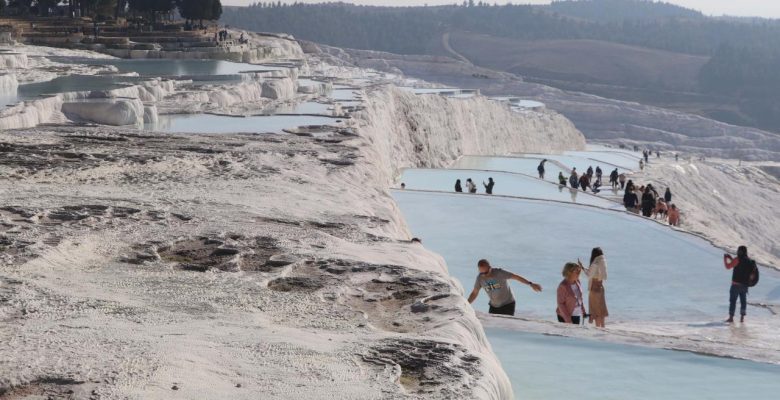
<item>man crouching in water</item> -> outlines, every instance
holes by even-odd
[[[528,285],[536,292],[542,292],[542,287],[520,276],[499,268],[493,268],[487,260],[483,259],[478,261],[479,274],[476,279],[474,287],[468,298],[468,302],[471,303],[478,297],[480,288],[484,288],[489,298],[489,313],[514,316],[516,302],[507,281],[512,279]]]

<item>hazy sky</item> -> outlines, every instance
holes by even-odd
[[[754,16],[769,18],[780,18],[780,0],[664,0],[667,2],[676,4],[702,11],[706,14],[715,15]],[[434,5],[461,3],[463,0],[341,0],[347,2],[368,5],[421,5],[425,4]],[[271,1],[269,0],[221,0],[224,5],[246,5],[259,1]],[[542,4],[549,3],[549,0],[514,0],[512,4]],[[298,0],[299,2],[314,3],[321,3],[325,0]],[[506,0],[500,1],[490,0],[489,2],[507,3]],[[295,0],[282,1],[286,3],[291,3]]]

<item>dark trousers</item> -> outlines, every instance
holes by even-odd
[[[579,325],[581,321],[580,316],[572,316],[571,319],[571,323],[577,325]],[[557,315],[558,322],[563,323],[565,323],[565,321],[563,317],[559,315]]]
[[[729,316],[733,317],[736,309],[736,303],[738,296],[740,300],[740,315],[745,316],[746,312],[748,287],[744,285],[740,284],[732,284],[730,290]]]
[[[494,307],[490,304],[489,311],[490,314],[494,314],[514,316],[516,302],[512,302],[507,304],[500,307]]]

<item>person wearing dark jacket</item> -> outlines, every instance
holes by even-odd
[[[455,185],[455,192],[462,193],[463,189],[462,190],[461,180],[459,179],[457,179]]]
[[[616,189],[618,185],[618,178],[619,176],[618,169],[616,168],[611,172],[610,177],[610,182],[613,189]]]
[[[569,178],[569,183],[573,189],[577,189],[579,185],[579,178],[576,171],[576,168],[573,168],[571,174]]]
[[[601,166],[597,166],[595,172],[597,179],[599,179],[600,180],[603,174],[603,172],[600,167]]]
[[[641,203],[642,215],[646,217],[650,217],[655,206],[655,199],[650,189],[652,188],[646,187],[642,196]]]
[[[544,179],[545,171],[545,164],[547,161],[547,159],[543,159],[540,163],[537,169],[539,175],[539,179]]]
[[[633,213],[638,214],[638,210],[639,200],[637,194],[632,191],[626,190],[623,200],[626,210]]]
[[[495,184],[495,183],[492,177],[489,177],[488,182],[486,185],[484,181],[483,183],[483,187],[484,186],[486,190],[486,194],[492,194],[493,188]]]
[[[586,169],[586,174],[590,177],[594,176],[593,175],[593,171],[594,173],[592,166],[589,166],[587,170]]]
[[[672,199],[672,194],[670,190],[670,188],[667,188],[664,195],[664,199],[667,204],[670,204]]]
[[[737,253],[737,257],[735,258],[728,254],[724,254],[724,264],[727,269],[733,269],[730,291],[729,316],[726,323],[734,323],[733,319],[736,308],[736,301],[739,296],[740,302],[740,322],[744,322],[746,311],[748,289],[751,279],[751,275],[757,267],[754,261],[748,257],[747,246],[739,246]]]
[[[587,189],[591,186],[590,181],[590,175],[586,174],[584,174],[580,177],[579,182],[580,186],[583,191],[587,191]]]
[[[558,181],[559,179],[559,185],[565,187],[566,185],[566,179],[562,172],[559,172]]]

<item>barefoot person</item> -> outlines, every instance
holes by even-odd
[[[581,318],[585,313],[583,298],[579,277],[581,270],[579,265],[575,263],[570,262],[565,264],[562,273],[564,278],[560,283],[557,290],[557,307],[556,312],[558,321],[562,323],[568,323],[577,325],[580,324]]]
[[[608,312],[605,297],[605,290],[603,282],[607,279],[607,264],[602,250],[597,247],[592,250],[589,267],[584,268],[578,259],[578,264],[589,278],[589,308],[590,318],[589,322],[595,322],[597,327],[605,327],[605,318],[609,315]]]
[[[748,289],[751,284],[751,276],[757,268],[755,261],[749,258],[746,246],[738,246],[737,257],[735,258],[728,254],[724,254],[724,264],[727,269],[733,269],[730,291],[729,312],[729,317],[726,322],[732,323],[736,308],[736,303],[738,296],[740,300],[740,322],[744,322],[746,311]]]
[[[547,161],[547,159],[543,159],[538,166],[537,169],[539,175],[539,179],[544,179],[545,171],[545,164]]]
[[[514,315],[515,307],[515,300],[510,287],[508,280],[515,280],[528,285],[536,292],[542,292],[542,287],[520,276],[499,268],[493,268],[487,260],[483,259],[478,261],[479,274],[476,279],[474,287],[468,298],[468,303],[473,303],[479,295],[480,288],[483,288],[489,297],[489,313],[493,314],[510,315]]]

